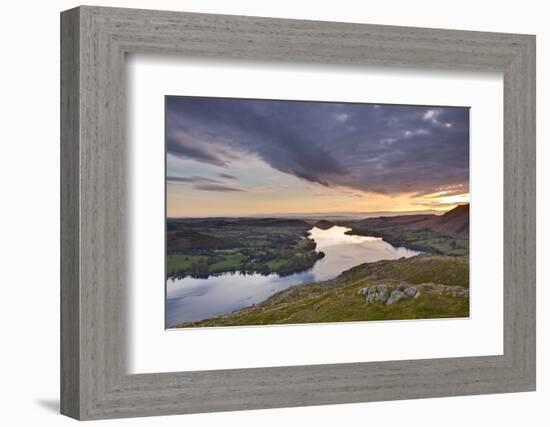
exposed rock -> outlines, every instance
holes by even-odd
[[[398,284],[377,284],[362,288],[358,290],[358,294],[366,297],[366,304],[377,303],[385,303],[391,305],[401,300],[413,298],[416,299],[420,297],[422,293],[431,291],[440,292],[451,295],[455,297],[469,297],[469,290],[461,286],[449,285],[430,283],[415,285],[404,283]]]
[[[469,294],[468,289],[465,288],[461,286],[448,286],[442,290],[445,291],[443,292],[449,293],[454,296],[468,296]]]
[[[417,293],[417,287],[415,286],[411,286],[403,289],[404,293],[409,297],[412,297],[416,295]]]
[[[380,302],[384,302],[388,299],[389,295],[388,285],[379,284],[381,285],[374,285],[364,288],[360,289],[361,294],[367,296],[366,301],[368,303]]]
[[[385,285],[377,285],[373,287],[371,287],[367,296],[367,302],[371,303],[374,302],[385,302],[389,296],[389,291],[387,286]]]
[[[390,296],[386,301],[386,305],[392,305],[392,304],[397,302],[402,299],[407,298],[407,294],[406,294],[402,291],[396,289],[394,290],[393,290]]]

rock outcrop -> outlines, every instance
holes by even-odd
[[[379,303],[384,303],[388,305],[394,304],[401,300],[420,297],[423,292],[436,291],[456,297],[469,297],[469,290],[462,286],[448,285],[429,283],[415,285],[404,283],[394,285],[392,284],[377,284],[362,288],[358,291],[360,295],[366,296],[366,304]]]

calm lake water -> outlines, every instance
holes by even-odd
[[[263,301],[270,296],[291,286],[299,284],[322,281],[334,278],[344,271],[361,263],[410,257],[419,253],[405,248],[396,248],[380,238],[344,234],[349,228],[335,226],[327,230],[322,230],[316,227],[310,230],[311,237],[317,244],[316,250],[325,252],[325,257],[317,261],[310,270],[282,277],[276,274],[264,276],[259,274],[243,275],[239,273],[228,273],[203,279],[199,279],[188,277],[181,279],[167,281],[166,317],[168,326],[183,322],[199,320],[227,313]]]

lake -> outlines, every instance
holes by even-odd
[[[313,267],[302,272],[282,277],[277,274],[270,274],[266,276],[259,274],[226,273],[206,278],[198,278],[186,277],[182,279],[168,279],[166,287],[166,321],[167,327],[179,323],[199,320],[228,313],[260,302],[272,295],[294,285],[328,280],[336,277],[342,272],[362,263],[396,259],[403,257],[410,257],[420,253],[403,247],[397,248],[380,238],[345,234],[350,228],[334,226],[326,231],[315,227],[308,232],[317,245],[316,251],[324,251],[325,257],[317,261]]]

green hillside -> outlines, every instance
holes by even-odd
[[[420,255],[416,257],[362,264],[343,273],[335,279],[323,282],[296,286],[275,294],[262,303],[225,315],[196,322],[180,324],[173,327],[227,326],[337,322],[354,321],[441,318],[467,317],[469,313],[469,272],[468,257],[453,257],[433,255]]]

